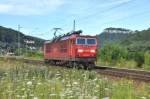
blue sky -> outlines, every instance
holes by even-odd
[[[73,26],[72,26],[74,18],[76,21],[76,30],[81,29],[82,29],[84,33],[82,34],[91,35],[95,35],[101,33],[105,28],[110,27],[119,27],[126,28],[134,30],[141,30],[146,29],[150,27],[150,0],[0,0],[0,26],[4,26],[10,28],[16,29],[19,23],[22,27],[20,31],[26,34],[47,39],[51,39],[53,36],[53,32],[52,28],[57,27],[59,27],[63,29],[60,33],[65,33],[71,31]]]

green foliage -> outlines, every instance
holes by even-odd
[[[130,83],[125,81],[121,81],[123,82],[119,82],[117,86],[116,84],[115,87],[112,93],[112,95],[111,99],[135,99],[134,91],[134,87],[133,87],[132,83]]]
[[[122,47],[121,45],[115,44],[106,44],[105,46],[100,49],[99,50],[98,59],[100,63],[100,65],[108,65],[115,66],[123,68],[141,68],[150,70],[150,55],[149,51],[145,52],[144,50],[140,51],[139,50],[137,51],[133,51],[128,49],[128,51],[126,47]]]
[[[144,53],[142,52],[136,52],[134,58],[134,59],[137,63],[138,68],[139,67],[143,67],[142,66],[144,62]]]
[[[43,53],[39,51],[27,51],[24,55],[25,57],[30,58],[39,59],[43,59]]]
[[[137,67],[142,67],[142,66],[144,63],[144,52],[142,51],[137,51],[133,52],[128,52],[128,55],[127,60],[133,60],[137,63]]]
[[[144,55],[145,59],[145,63],[146,65],[150,65],[150,52],[147,51]]]
[[[99,54],[100,60],[107,62],[108,62],[117,63],[115,62],[122,60],[120,59],[125,59],[127,54],[127,52],[125,48],[118,46],[120,45],[111,44],[107,44],[102,48],[100,49]]]
[[[16,51],[15,49],[14,54],[18,56],[19,55],[23,55],[25,53],[25,49],[19,48],[20,49],[16,48]]]
[[[126,46],[129,50],[136,51],[145,51],[143,52],[148,51],[150,50],[150,27],[149,29],[141,31],[134,31],[136,32],[132,34],[127,38],[121,42],[121,46],[122,45]]]
[[[147,51],[144,55],[144,56],[145,61],[144,59],[145,67],[146,68],[150,70],[150,52]]]
[[[100,45],[102,45],[101,49],[99,51],[99,59],[101,64],[104,65],[113,65],[120,67],[135,68],[146,69],[150,70],[150,61],[149,57],[150,47],[150,27],[149,29],[141,31],[136,31],[133,33],[122,35],[124,34],[116,34],[110,33],[112,34],[104,33],[100,34],[99,39],[100,37]],[[111,44],[107,44],[107,42],[108,42]],[[116,45],[113,44],[115,43]],[[108,41],[106,42],[104,41]],[[118,37],[120,38],[117,38]],[[116,41],[118,42],[115,42]]]
[[[42,46],[44,42],[44,40],[39,38],[26,35],[25,35],[22,33],[18,31],[8,28],[7,28],[0,26],[0,48],[5,49],[3,50],[9,49],[9,52],[15,52],[18,48],[18,34],[20,39],[20,43],[19,41],[20,45],[20,48],[24,49],[27,45],[29,47],[33,47],[37,48],[42,47]],[[25,40],[33,41],[36,43],[32,44],[27,44],[26,45]]]

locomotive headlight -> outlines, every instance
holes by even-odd
[[[93,50],[90,50],[90,52],[95,53],[97,51]]]
[[[82,49],[78,49],[78,52],[83,52],[83,50]]]

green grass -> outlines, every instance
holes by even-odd
[[[109,80],[106,78],[102,77],[94,72],[95,71],[88,71],[73,69],[67,69],[58,67],[54,67],[38,66],[30,65],[19,62],[15,62],[4,60],[6,61],[0,61],[0,99],[149,99],[150,97],[150,86],[149,84],[141,83],[139,87],[139,85],[134,85],[133,81],[125,80],[125,79],[114,81],[116,80]]]
[[[132,69],[143,70],[150,71],[150,65],[144,64],[140,67],[137,67],[137,63],[133,60],[129,60],[131,61],[127,60],[129,61],[122,59],[114,63],[112,62],[105,61],[105,62],[99,59],[97,63],[98,66],[107,66],[119,68],[125,68]]]
[[[32,59],[42,60],[44,56],[43,57],[43,52],[33,51],[29,51],[23,55],[25,58]]]

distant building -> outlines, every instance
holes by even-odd
[[[113,28],[111,27],[109,28],[104,29],[103,33],[117,33],[128,34],[134,32],[128,29],[120,28]]]

